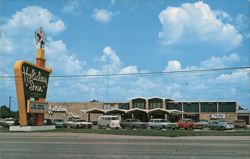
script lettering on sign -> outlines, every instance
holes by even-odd
[[[25,97],[32,98],[45,98],[46,96],[47,89],[48,85],[49,72],[46,71],[34,66],[26,64],[23,64],[22,69],[23,81],[24,83]]]

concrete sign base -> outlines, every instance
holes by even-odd
[[[9,131],[18,132],[26,132],[39,131],[54,130],[55,128],[56,130],[55,125],[48,125],[46,126],[11,126],[9,127]]]

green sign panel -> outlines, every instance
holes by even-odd
[[[24,84],[24,90],[25,98],[46,98],[47,88],[48,86],[49,72],[29,64],[25,63],[22,66],[22,76]]]

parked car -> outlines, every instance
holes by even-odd
[[[149,124],[145,123],[142,122],[138,119],[127,119],[123,122],[121,122],[121,126],[124,130],[124,128],[128,128],[132,129],[139,128],[146,129],[148,125]]]
[[[178,123],[172,123],[165,119],[152,119],[148,122],[148,126],[152,129],[176,129],[178,127],[177,124]]]
[[[119,116],[115,116],[106,115],[102,116],[99,116],[98,119],[97,124],[99,128],[114,128],[119,129],[120,127],[120,121],[118,117]]]
[[[209,121],[205,119],[201,119],[196,123],[195,128],[202,129],[208,127],[209,123]]]
[[[52,125],[52,120],[50,119],[44,119],[44,125]]]
[[[75,119],[70,122],[68,122],[68,126],[71,128],[92,128],[93,124],[91,122],[87,122],[86,120],[79,119]]]
[[[16,120],[14,118],[5,118],[3,122],[4,123],[2,123],[4,128],[9,128],[7,127],[14,126],[16,122]]]
[[[239,120],[235,120],[234,123],[234,127],[237,128],[247,128],[247,125],[245,121],[243,120],[237,119]]]
[[[53,119],[52,121],[52,125],[55,125],[56,128],[67,128],[67,124],[65,123],[63,119]]]
[[[196,124],[196,123],[191,120],[193,119],[182,119],[177,122],[178,128],[183,128],[187,130],[187,129],[191,130],[195,128]]]
[[[214,130],[219,130],[223,131],[226,130],[230,130],[234,129],[234,125],[232,124],[226,123],[228,122],[220,121],[213,121],[209,123],[209,129]]]

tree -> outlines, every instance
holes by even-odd
[[[4,105],[0,107],[0,118],[7,118],[11,117],[17,119],[18,119],[18,110],[17,112],[13,111],[9,111],[11,110],[6,106]]]

